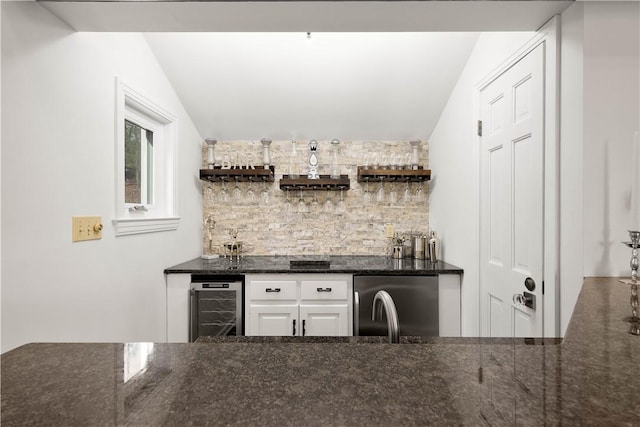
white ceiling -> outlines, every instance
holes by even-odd
[[[566,9],[574,0],[502,0],[494,1],[482,0],[352,1],[266,1],[262,0],[244,1],[144,1],[89,1],[44,0],[38,1],[77,31],[241,31],[328,31],[332,32],[371,31],[497,31],[525,30],[533,31],[539,28],[552,16]]]
[[[224,140],[261,138],[284,139],[398,140],[429,137],[467,60],[480,31],[535,30],[570,5],[572,1],[544,0],[375,1],[116,1],[38,1],[77,31],[142,31],[203,138],[211,136]],[[307,31],[313,32],[310,40],[306,36]]]
[[[305,33],[147,33],[145,37],[202,136],[213,136],[225,140],[270,137],[274,139],[323,139],[360,140],[364,139],[387,140],[417,138],[427,140],[478,37],[478,33],[312,33],[310,40]]]

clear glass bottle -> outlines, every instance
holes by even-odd
[[[338,150],[340,142],[336,139],[331,141],[332,147],[331,173],[330,178],[335,179],[340,179],[340,169],[338,155]]]
[[[294,140],[292,140],[290,156],[289,157],[289,171],[288,169],[289,178],[295,179],[300,178],[300,165],[297,153],[297,147],[296,149],[297,142]]]

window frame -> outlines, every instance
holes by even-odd
[[[177,183],[177,119],[170,113],[116,77],[116,151],[115,210],[113,222],[116,236],[175,230],[179,227]],[[151,205],[143,203],[137,204],[125,203],[125,120],[129,120],[142,127],[153,132],[153,170],[154,177],[153,181],[154,195]],[[136,210],[134,206],[144,206]]]

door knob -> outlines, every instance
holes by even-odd
[[[536,296],[529,292],[525,291],[521,294],[513,294],[513,301],[514,305],[519,306],[525,306],[535,311],[536,301]]]
[[[528,291],[532,292],[535,290],[535,286],[536,286],[535,282],[531,277],[527,277],[524,282],[524,284]]]

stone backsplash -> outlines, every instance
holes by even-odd
[[[289,174],[292,141],[273,141],[270,147],[271,164],[275,166],[275,183],[258,183],[228,183],[224,194],[224,184],[203,182],[203,222],[210,214],[216,223],[212,236],[212,253],[222,253],[222,245],[231,240],[229,231],[238,228],[238,241],[243,242],[243,253],[253,255],[387,255],[391,253],[391,242],[385,235],[385,224],[394,224],[396,233],[428,232],[428,183],[409,183],[410,197],[405,197],[406,183],[383,183],[384,201],[378,201],[379,183],[370,182],[366,196],[367,184],[357,182],[357,167],[377,158],[380,163],[405,163],[412,148],[407,141],[341,141],[339,148],[340,174],[348,174],[352,188],[343,192],[344,214],[336,213],[341,191],[317,190],[317,204],[313,203],[314,191],[289,191],[287,203],[287,191],[280,190],[279,181],[283,174]],[[246,164],[248,159],[252,159],[254,164],[262,164],[262,144],[258,141],[223,141],[216,144],[216,158]],[[330,174],[331,162],[331,143],[327,140],[318,142],[319,174]],[[306,164],[310,153],[307,141],[297,141],[298,165]],[[419,152],[419,164],[428,167],[428,143],[421,142]],[[210,253],[208,235],[205,229],[203,236],[203,253]],[[299,212],[298,205],[301,192],[307,212]],[[206,148],[203,148],[203,168],[205,168]],[[250,187],[256,198],[250,199]],[[266,189],[266,202],[261,193]],[[326,205],[327,198],[331,199],[331,206]],[[300,174],[307,175],[304,166]]]

